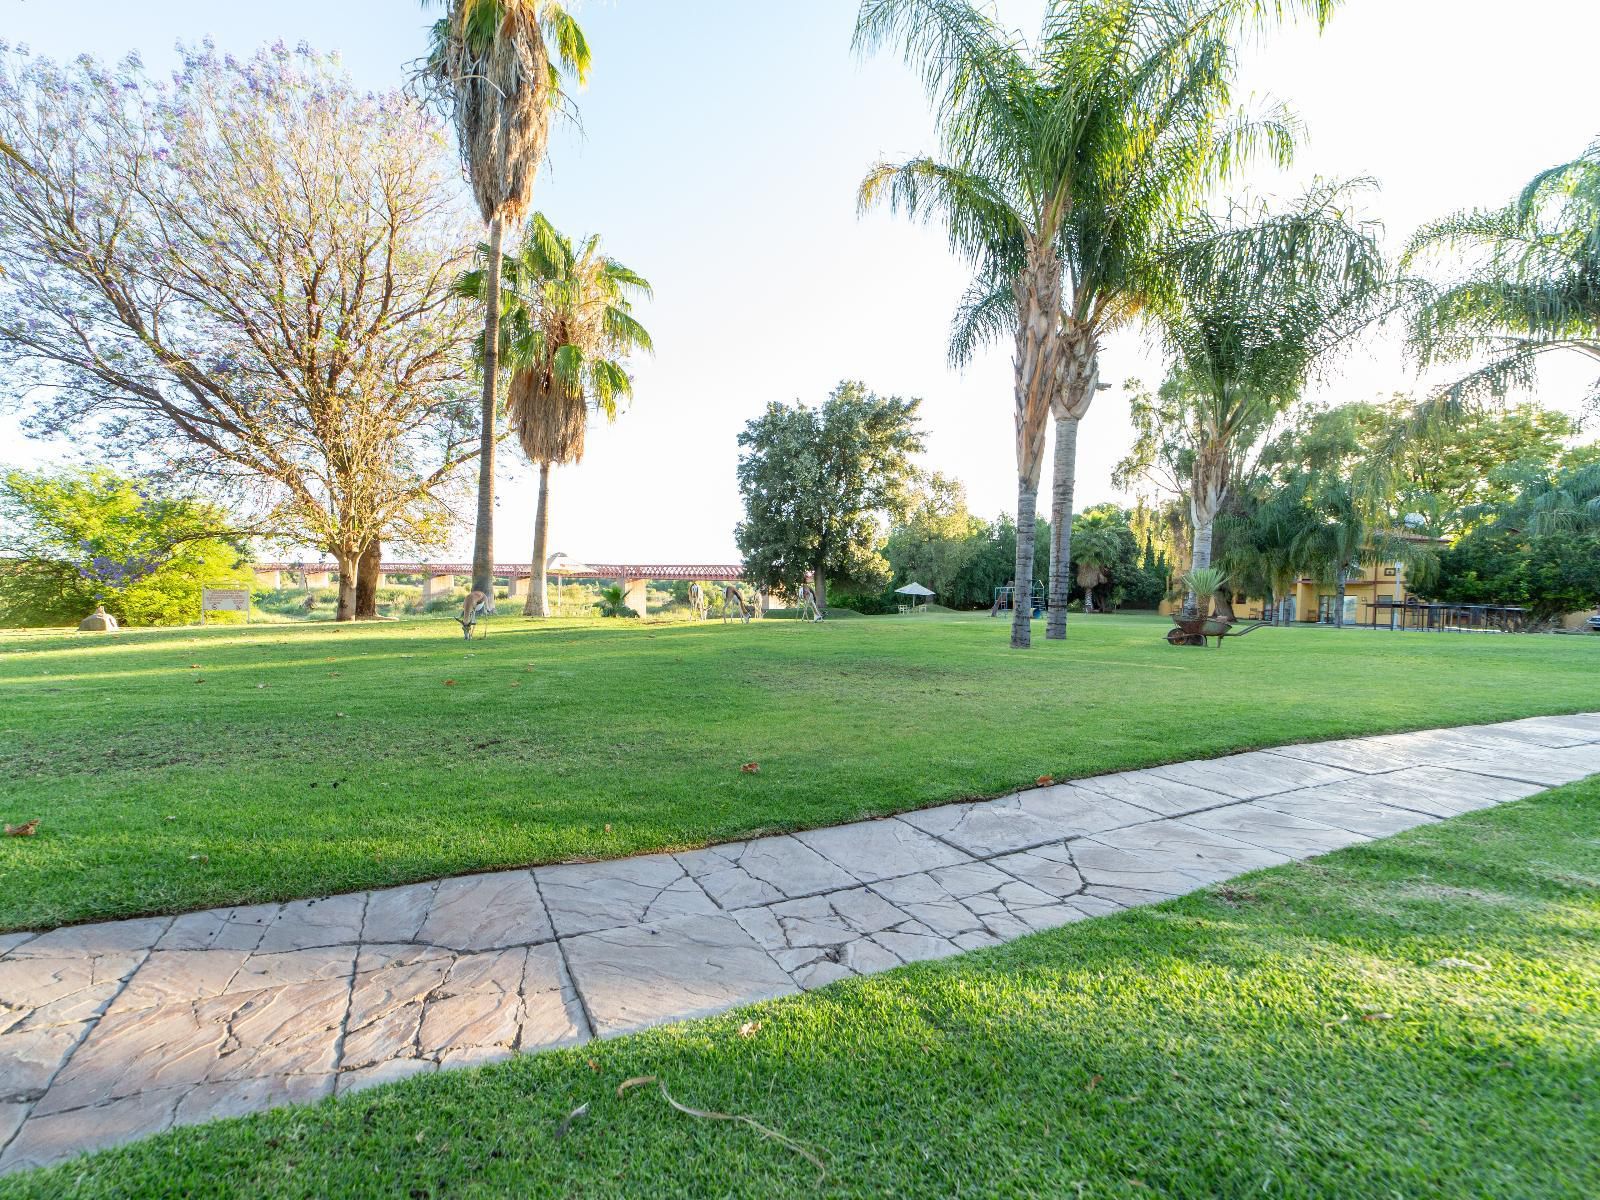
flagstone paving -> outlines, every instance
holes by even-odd
[[[1058,925],[1168,898],[1246,872],[1320,854],[1600,773],[1600,713],[1292,746],[1051,785],[988,801],[944,805],[891,818],[676,853],[476,875],[357,894],[0,936],[0,1172],[40,1165],[179,1125],[323,1097],[415,1074],[610,1036],[988,945]]]

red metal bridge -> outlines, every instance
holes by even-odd
[[[674,581],[739,582],[745,578],[742,564],[714,563],[591,563],[561,558],[550,566],[548,574],[569,579],[613,579],[625,592],[628,606],[644,614],[647,584],[651,581]],[[453,591],[457,576],[472,576],[471,562],[434,563],[399,561],[382,561],[379,568],[381,576],[402,575],[421,576],[424,600]],[[266,577],[274,587],[283,585],[283,576],[294,578],[309,587],[326,587],[339,574],[336,563],[292,561],[256,563],[253,568],[259,577]],[[529,563],[495,563],[492,572],[496,578],[507,580],[509,597],[521,595],[533,571]],[[765,611],[768,597],[758,591],[757,604]]]

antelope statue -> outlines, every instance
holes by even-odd
[[[479,617],[487,611],[488,597],[483,591],[473,590],[465,600],[462,615],[458,620],[462,628],[464,639],[471,639]]]
[[[736,614],[747,625],[755,613],[755,605],[746,601],[737,587],[732,582],[724,585],[722,618],[724,624]]]
[[[705,620],[707,608],[704,592],[699,581],[691,582],[688,594],[689,602],[697,620]]]

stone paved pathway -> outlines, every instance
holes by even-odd
[[[1600,713],[1279,748],[1105,776],[878,820],[673,854],[462,877],[358,894],[0,936],[0,1171],[38,1165],[189,1122],[314,1099],[421,1072],[489,1061],[717,1011],[1171,897],[1243,872],[1308,857],[1600,773]]]

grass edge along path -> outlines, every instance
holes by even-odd
[[[1600,1194],[1600,776],[1574,785],[1307,861],[1251,874],[1182,898],[701,1020],[488,1067],[422,1077],[317,1105],[193,1127],[49,1169],[0,1179],[0,1197],[615,1195],[688,1196],[1200,1196],[1541,1198]],[[825,1176],[791,1148],[739,1123],[696,1119],[668,1106],[653,1085],[618,1091],[629,1078],[654,1075],[686,1106],[748,1116],[822,1158]]]

